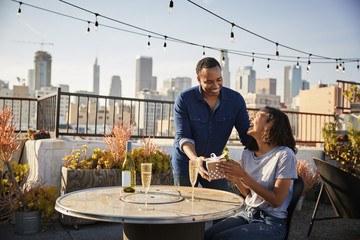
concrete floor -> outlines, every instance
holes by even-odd
[[[31,240],[35,239],[44,240],[80,240],[85,239],[90,240],[107,239],[105,240],[118,239],[116,240],[123,239],[122,232],[122,224],[99,222],[89,225],[82,225],[79,230],[75,230],[72,226],[64,226],[58,221],[50,223],[42,223],[41,231],[36,234],[24,236],[15,234],[14,232],[15,226],[9,223],[0,225],[0,240]],[[308,230],[309,224],[315,203],[314,201],[305,200],[301,211],[296,211],[293,216],[289,239],[294,240],[300,240],[304,239],[313,240],[360,240],[360,219],[337,219],[315,222],[310,238],[306,236]],[[321,203],[318,212],[318,217],[334,216],[334,212],[331,205]],[[206,223],[206,227],[210,226],[210,223]]]

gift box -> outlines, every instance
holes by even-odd
[[[213,180],[225,178],[225,174],[224,173],[219,171],[219,169],[216,169],[216,163],[220,162],[221,161],[226,161],[225,157],[220,159],[215,159],[217,160],[209,159],[210,160],[206,161],[206,165],[207,167],[210,180]]]

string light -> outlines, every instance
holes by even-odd
[[[236,24],[232,23],[231,31],[230,38],[233,43],[234,41],[234,37],[233,28],[235,25]]]
[[[251,61],[252,65],[254,65],[254,60],[255,62],[254,57],[254,53],[252,53],[253,57],[252,58],[252,63]]]
[[[169,11],[168,9],[169,14],[172,14],[174,4],[172,0],[171,0],[169,4]]]
[[[299,56],[296,64],[296,69],[299,69],[300,67],[299,62],[299,58],[300,58]]]
[[[167,49],[167,43],[166,42],[167,36],[164,36],[165,41],[164,39],[163,50],[166,51]]]
[[[203,52],[202,55],[204,59],[205,56],[205,46],[203,46]]]
[[[310,67],[309,69],[309,65],[308,64],[306,71],[306,73],[309,73]]]
[[[21,8],[22,2],[19,2],[19,7],[17,12],[17,16],[20,16],[21,14]]]
[[[345,63],[343,62],[342,72],[344,75],[345,71]]]
[[[91,33],[90,32],[90,21],[88,21],[87,34]]]
[[[276,43],[276,60],[279,60],[279,56],[278,47],[278,43]]]
[[[270,67],[269,60],[270,62],[270,58],[268,58],[267,70],[266,68],[267,72],[269,72]]]
[[[149,34],[148,38],[147,47],[149,49],[151,45],[150,42],[150,40],[151,36]]]
[[[309,72],[311,63],[310,58],[312,55],[310,52],[308,60],[307,72]]]
[[[357,70],[358,72],[360,68],[359,64],[359,60],[357,60],[358,64],[357,65]]]
[[[338,60],[337,58],[336,60],[336,72],[338,72],[339,71]]]
[[[99,25],[97,19],[97,18],[99,14],[97,13],[95,13],[96,20],[94,26],[95,24],[95,31],[98,31],[98,27]]]
[[[147,29],[143,29],[125,22],[120,21],[109,17],[103,16],[87,9],[83,8],[67,2],[63,0],[58,0],[61,2],[91,13],[95,14],[96,18],[95,27],[99,25],[97,20],[97,16],[102,16],[102,17],[115,22],[121,24],[146,32],[147,34],[136,32],[134,32],[116,27],[111,26],[102,24],[102,27],[106,27],[130,33],[139,35],[146,36],[150,33],[156,35],[160,40],[164,34],[153,32]],[[19,3],[19,10],[22,5],[21,4],[41,10],[77,20],[79,21],[88,22],[87,20],[66,14],[51,10],[25,3],[16,1],[14,1]],[[322,62],[318,61],[312,62],[316,64],[321,63],[333,63],[332,61],[337,59],[333,58],[316,55],[309,54],[309,61],[310,63],[310,56],[312,56],[316,59],[323,59],[330,62]],[[230,53],[247,57],[251,57],[251,52],[240,51],[228,49],[222,50]],[[179,39],[175,38],[169,37],[169,40],[185,44],[201,47],[202,45],[184,40]],[[264,40],[269,41],[276,44],[276,42],[266,38],[260,35],[236,25],[235,23],[232,24],[229,20],[227,22],[241,29],[257,36]],[[293,48],[291,48],[285,45],[281,44],[281,46],[289,49],[293,51],[297,51],[304,54],[308,54],[306,52]],[[254,55],[255,53],[259,55],[271,56],[271,54],[259,53],[254,52],[252,55],[252,62],[254,62]],[[343,59],[346,61],[351,62],[360,61],[353,58],[351,59]],[[213,47],[209,46],[208,48],[220,51],[219,47]],[[173,1],[170,1],[169,7],[174,4]],[[295,56],[285,56],[283,57],[295,58]],[[259,56],[256,58],[265,59],[267,58]],[[221,18],[225,21],[227,19]],[[164,44],[166,47],[166,40]],[[278,50],[278,43],[277,45],[277,52]],[[340,59],[340,66],[342,59]],[[196,4],[190,1],[190,2],[196,5]],[[281,61],[287,61],[286,59]],[[214,15],[212,12],[208,11]],[[310,64],[307,65],[310,67]],[[340,70],[343,68],[339,68]]]

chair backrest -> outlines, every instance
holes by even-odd
[[[288,237],[289,232],[291,223],[292,216],[298,202],[303,192],[304,188],[304,182],[299,174],[297,179],[294,179],[293,188],[293,195],[290,203],[287,209],[288,214],[287,221],[287,233],[285,239],[289,238]]]
[[[340,217],[349,218],[360,219],[360,191],[358,190],[360,187],[360,179],[340,169],[329,163],[317,158],[313,158],[322,181],[325,185],[328,196],[335,210]]]

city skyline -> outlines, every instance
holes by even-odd
[[[148,56],[153,58],[153,76],[157,77],[159,89],[166,78],[191,77],[193,85],[197,84],[195,70],[196,62],[202,58],[203,49],[174,42],[167,42],[167,52],[163,51],[163,40],[135,35],[102,27],[101,23],[124,28],[122,25],[112,23],[99,17],[100,28],[96,33],[90,24],[90,35],[86,34],[87,24],[22,5],[22,13],[20,17],[15,16],[19,4],[10,0],[0,2],[0,68],[0,79],[14,85],[18,84],[17,78],[27,79],[28,70],[33,68],[34,53],[39,50],[47,51],[52,57],[52,85],[68,84],[72,92],[79,90],[92,91],[92,65],[96,57],[100,66],[100,94],[107,95],[112,75],[118,75],[122,79],[123,97],[134,97],[136,60],[137,56]],[[279,0],[276,4],[265,1],[250,2],[238,1],[227,1],[225,5],[211,1],[196,1],[202,6],[246,28],[283,44],[316,54],[332,57],[355,58],[360,57],[360,32],[358,28],[360,3],[352,0],[344,2],[335,0],[327,1],[323,0],[314,2],[305,0],[301,5]],[[150,2],[146,1],[122,2],[109,1],[103,4],[92,1],[83,2],[76,0],[70,2],[130,24],[189,41],[223,48],[274,54],[276,46],[234,28],[235,38],[233,44],[230,40],[230,32],[231,26],[188,3],[175,1],[172,15],[167,13],[169,0]],[[360,74],[356,69],[356,63],[346,64],[346,73],[335,73],[335,64],[312,64],[310,73],[306,74],[306,64],[302,64],[302,78],[312,85],[319,81],[335,84],[337,79],[359,82]],[[267,60],[255,59],[254,69],[258,78],[276,78],[278,83],[277,93],[283,95],[284,67],[293,64],[277,61],[270,61],[270,71],[266,71]],[[94,21],[94,16],[56,1],[45,1],[33,0],[26,3]],[[239,68],[251,65],[251,58],[228,54],[231,88],[235,87],[235,74]],[[219,55],[218,51],[206,49],[206,56],[211,56],[217,59]],[[296,54],[283,48],[279,48],[280,56]],[[146,43],[151,41],[151,48],[147,50]],[[39,44],[29,44],[35,41]]]

